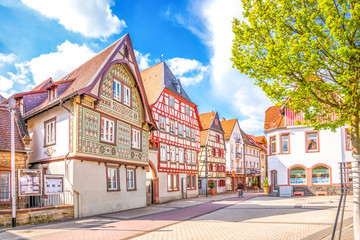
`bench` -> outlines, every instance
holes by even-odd
[[[327,192],[323,191],[318,191],[320,192],[316,192],[315,195],[318,196],[327,196]]]
[[[293,192],[293,196],[295,197],[296,196],[304,196],[304,192]]]

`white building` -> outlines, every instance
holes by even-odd
[[[265,119],[264,130],[268,144],[268,166],[269,184],[272,190],[276,192],[280,186],[293,186],[293,192],[302,192],[306,195],[314,195],[318,192],[327,192],[327,194],[333,194],[339,191],[340,178],[339,162],[344,162],[351,161],[351,157],[350,142],[347,136],[348,131],[346,127],[338,127],[335,132],[328,130],[315,131],[313,128],[302,126],[297,126],[296,121],[303,122],[303,113],[296,114],[288,107],[284,106],[280,107],[274,106],[268,109],[265,113]]]

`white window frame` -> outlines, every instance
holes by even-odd
[[[174,146],[170,146],[170,162],[176,162],[176,147]]]
[[[196,163],[196,151],[192,151],[191,154],[191,163],[195,165]]]
[[[119,182],[118,180],[119,172],[118,174],[119,169],[116,167],[112,167],[108,166],[107,169],[107,178],[108,176],[107,182],[107,186],[109,191],[114,191],[119,190],[119,185],[118,187]],[[110,187],[109,185],[110,182]],[[114,178],[115,176],[115,180]]]
[[[175,98],[171,95],[169,95],[169,107],[174,108],[175,108]]]
[[[277,152],[277,143],[276,136],[271,136],[270,139],[270,153],[272,154],[276,154]],[[274,147],[273,145],[274,142]]]
[[[183,124],[179,124],[178,122],[178,135],[182,137],[183,137],[184,133],[184,125]],[[181,125],[181,129],[180,127]]]
[[[56,118],[45,123],[45,144],[46,146],[55,144],[56,142]]]
[[[115,79],[113,81],[113,98],[116,100],[121,102],[122,86],[121,82]]]
[[[169,120],[169,132],[175,134],[175,121],[173,120]]]
[[[191,150],[187,149],[186,152],[186,156],[185,154],[186,158],[185,156],[186,164],[191,164]]]
[[[190,106],[186,104],[185,105],[185,115],[190,116]]]
[[[167,145],[165,144],[160,143],[160,161],[167,161]]]
[[[159,129],[166,131],[166,118],[163,116],[159,115]],[[162,126],[163,124],[163,128]]]
[[[130,107],[131,105],[131,89],[128,87],[124,85],[123,88],[124,93],[123,98],[123,103],[126,105]]]
[[[126,169],[127,188],[127,190],[135,190],[136,188],[136,176],[135,169]]]
[[[11,199],[10,182],[10,171],[0,171],[0,193],[1,199],[0,197],[0,202],[6,201],[10,201]],[[6,178],[6,182],[4,184],[1,180],[4,178],[2,177]],[[5,176],[6,174],[8,176]],[[2,176],[3,174],[4,176]]]
[[[115,142],[115,129],[116,131],[115,123],[114,121],[109,119],[105,117],[103,117],[102,116],[101,121],[105,121],[104,122],[103,126],[99,126],[104,128],[103,131],[103,135],[101,135],[101,140],[106,142],[113,143]],[[110,124],[109,125],[108,131],[106,131],[106,123]],[[111,126],[113,129],[112,134],[111,131]],[[112,142],[110,139],[112,135]]]
[[[195,134],[196,130],[191,128],[190,130],[191,132],[191,139],[194,140],[196,139],[196,132]]]
[[[184,158],[184,148],[179,148],[178,150],[179,152],[178,153],[179,163],[184,164],[185,159]]]
[[[186,134],[185,138],[189,138],[190,140],[191,136],[191,128],[187,126],[185,126],[185,134]]]
[[[140,131],[136,129],[132,128],[132,148],[139,149],[141,149],[141,131]]]

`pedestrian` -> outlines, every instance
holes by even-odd
[[[237,185],[238,193],[238,197],[243,197],[243,192],[244,186],[241,182]]]

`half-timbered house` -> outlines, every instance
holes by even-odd
[[[151,115],[129,35],[125,34],[122,38],[70,73],[66,75],[58,81],[48,79],[29,92],[20,94],[14,96],[22,110],[30,135],[33,139],[30,147],[33,152],[30,157],[29,163],[35,168],[42,169],[43,174],[58,174],[64,176],[64,188],[70,190],[75,212],[75,217],[80,217],[146,206],[145,169],[148,165],[148,139],[149,131],[156,127]]]
[[[198,164],[197,159],[200,149],[200,133],[201,127],[197,107],[191,100],[183,88],[179,79],[174,76],[165,62],[161,62],[141,72],[141,74],[150,106],[153,118],[157,125],[158,130],[151,132],[150,139],[150,145],[153,149],[157,149],[154,154],[150,154],[150,160],[149,177],[152,181],[153,189],[153,202],[157,203],[182,198],[194,197],[198,196],[197,185]]]
[[[215,192],[220,193],[225,191],[226,175],[225,143],[224,134],[220,121],[219,117],[217,112],[213,111],[212,112],[200,114],[200,118],[203,129],[201,132],[201,139],[200,143],[201,147],[201,151],[198,158],[199,164],[199,189],[201,185],[201,190],[198,192],[205,193],[207,184],[212,180],[215,184]]]

